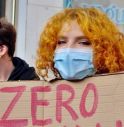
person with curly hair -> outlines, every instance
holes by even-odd
[[[44,79],[49,77],[48,73],[51,69],[55,77],[67,80],[77,80],[85,78],[85,77],[95,75],[93,74],[113,73],[121,71],[124,71],[124,37],[115,24],[110,20],[106,14],[97,9],[93,8],[69,8],[63,10],[52,17],[49,20],[40,36],[39,45],[37,55],[36,65],[39,75],[43,77]]]

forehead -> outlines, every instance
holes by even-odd
[[[74,21],[65,22],[60,30],[59,35],[60,36],[67,36],[71,35],[76,36],[84,36],[84,34],[81,28],[77,22],[77,21],[74,20]]]

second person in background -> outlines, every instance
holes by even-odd
[[[16,31],[13,25],[6,20],[5,18],[1,18],[0,21],[0,81],[4,81],[25,80],[39,80],[39,78],[35,71],[34,67],[29,67],[29,66],[25,61],[18,57],[14,57],[15,48],[16,44]]]

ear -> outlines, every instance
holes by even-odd
[[[1,45],[0,48],[0,57],[5,56],[3,55],[7,54],[8,50],[8,47],[5,45]]]

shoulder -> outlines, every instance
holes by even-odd
[[[14,57],[13,60],[12,60],[15,67],[15,68],[12,73],[9,79],[12,80],[40,80],[40,79],[36,73],[35,68],[33,67],[29,67],[29,66],[23,59],[16,57]]]

